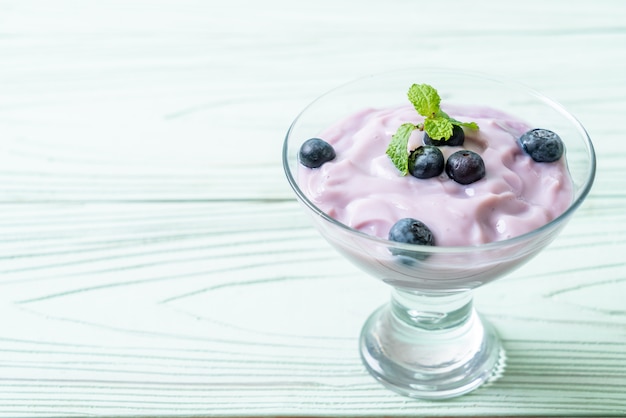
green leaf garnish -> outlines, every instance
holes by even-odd
[[[429,85],[425,84],[413,84],[410,88],[407,94],[409,99],[419,114],[426,117],[435,115],[440,109],[440,97],[436,89]]]
[[[453,126],[452,122],[448,119],[444,117],[440,116],[429,118],[425,118],[424,123],[424,129],[428,134],[432,138],[450,138],[453,132]]]
[[[441,110],[439,110],[438,115],[446,118],[450,120],[450,122],[454,125],[456,125],[469,128],[473,130],[478,130],[479,126],[474,122],[462,122],[455,119],[451,117]],[[450,137],[446,138],[447,139]]]
[[[461,122],[451,117],[441,110],[440,105],[441,99],[436,89],[427,84],[413,84],[408,91],[407,95],[417,112],[424,117],[424,122],[416,125],[409,123],[405,123],[401,125],[393,136],[387,148],[386,153],[390,158],[398,170],[404,175],[408,174],[408,160],[409,154],[408,145],[408,141],[412,131],[416,129],[423,130],[432,138],[447,140],[452,136],[454,125],[465,127],[475,130],[479,129],[478,125],[474,122]]]
[[[411,123],[405,123],[400,126],[397,131],[392,137],[391,141],[386,151],[386,153],[390,158],[396,167],[405,175],[408,173],[408,160],[409,154],[407,148],[410,135],[417,127]]]

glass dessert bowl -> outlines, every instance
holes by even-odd
[[[470,392],[486,382],[494,380],[502,373],[506,355],[494,328],[475,311],[472,301],[472,290],[504,275],[526,262],[545,248],[559,233],[589,192],[595,175],[595,154],[589,137],[582,125],[560,105],[527,87],[480,74],[434,69],[411,69],[362,78],[332,90],[311,103],[291,124],[283,146],[283,166],[289,183],[319,232],[340,253],[367,273],[391,285],[391,300],[372,314],[363,327],[360,339],[360,354],[367,369],[375,378],[396,392],[412,397],[430,399],[450,398]],[[310,138],[321,137],[326,129],[345,117],[368,108],[392,108],[402,104],[408,87],[415,83],[426,83],[436,87],[446,102],[496,109],[528,122],[532,126],[558,132],[565,148],[564,163],[571,179],[571,198],[562,212],[548,222],[514,237],[472,245],[419,245],[393,241],[355,229],[333,218],[316,204],[298,181],[302,169],[298,155],[302,144]],[[501,126],[514,137],[521,135],[512,126]]]

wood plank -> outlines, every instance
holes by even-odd
[[[626,215],[621,209],[597,212],[587,204],[548,250],[508,278],[476,291],[478,309],[500,329],[508,354],[506,374],[500,381],[469,396],[443,403],[410,400],[383,389],[365,371],[358,358],[357,339],[361,324],[373,309],[387,300],[388,288],[345,262],[319,237],[295,202],[227,203],[4,205],[0,227],[2,324],[1,334],[0,414],[45,415],[47,410],[67,416],[86,412],[85,404],[105,415],[207,414],[228,415],[404,414],[447,415],[471,411],[471,415],[617,414],[626,412],[626,316],[621,299],[626,281],[626,263],[610,252],[611,246],[623,243]]]
[[[469,70],[485,71],[525,82],[564,103],[587,125],[605,165],[619,167],[624,153],[616,153],[612,145],[618,142],[622,131],[614,126],[626,104],[626,85],[622,83],[626,60],[614,59],[617,51],[623,55],[625,42],[619,2],[605,1],[566,7],[568,11],[558,22],[548,15],[564,7],[537,1],[503,7],[480,1],[472,11],[455,11],[456,26],[442,34],[435,19],[414,24],[411,13],[397,13],[406,6],[399,1],[383,5],[368,0],[359,17],[327,21],[328,16],[351,10],[350,5],[339,5],[327,0],[306,13],[293,11],[284,1],[274,0],[275,14],[263,14],[264,20],[258,20],[254,2],[247,0],[221,7],[196,1],[166,2],[148,8],[143,1],[132,6],[113,1],[87,7],[60,0],[53,8],[22,1],[5,9],[4,39],[0,43],[0,120],[2,132],[0,147],[0,201],[142,201],[236,199],[280,199],[292,196],[282,177],[280,154],[282,140],[291,121],[310,101],[327,90],[356,77],[400,67],[446,65],[451,54]],[[487,7],[507,20],[486,19],[479,12]],[[374,30],[371,22],[395,22],[394,29]],[[519,57],[534,57],[542,52],[556,58],[543,62]],[[425,12],[434,13],[440,6],[424,4]],[[359,40],[345,36],[346,30],[361,34]],[[610,63],[597,73],[598,63]],[[546,12],[539,17],[535,11],[538,7]],[[137,25],[136,17],[145,15]],[[416,47],[420,54],[409,53]]]

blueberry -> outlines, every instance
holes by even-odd
[[[443,138],[437,139],[433,139],[425,133],[424,134],[423,142],[427,145],[444,146],[444,145],[451,146],[459,146],[463,145],[465,137],[464,131],[461,126],[457,125],[453,125],[453,132],[451,137],[447,140],[443,140]]]
[[[521,136],[519,141],[522,148],[535,162],[553,162],[561,158],[564,151],[564,146],[560,137],[555,133],[546,129],[532,129]]]
[[[425,146],[421,146],[411,152],[408,162],[408,171],[415,177],[421,179],[428,179],[440,175],[444,169],[444,156],[437,146],[427,145]]]
[[[470,184],[483,178],[486,173],[483,159],[475,152],[467,150],[460,150],[449,156],[446,165],[445,170],[449,177],[458,183],[465,185]]]
[[[422,222],[412,218],[403,218],[396,222],[389,231],[389,240],[397,242],[421,245],[426,245],[430,246],[434,245],[434,238],[430,229]]]
[[[310,138],[303,143],[299,152],[299,160],[301,164],[309,168],[317,168],[321,166],[325,163],[334,159],[336,155],[334,148],[327,142],[319,138]]]

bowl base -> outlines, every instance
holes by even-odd
[[[405,396],[426,399],[444,399],[463,395],[486,383],[490,383],[498,379],[504,371],[506,356],[499,338],[494,328],[477,314],[472,305],[471,294],[456,296],[456,306],[446,312],[434,309],[439,304],[436,298],[425,298],[437,301],[424,309],[416,309],[397,302],[406,302],[407,298],[397,297],[373,313],[364,325],[360,339],[360,349],[361,357],[370,374],[389,388]]]

